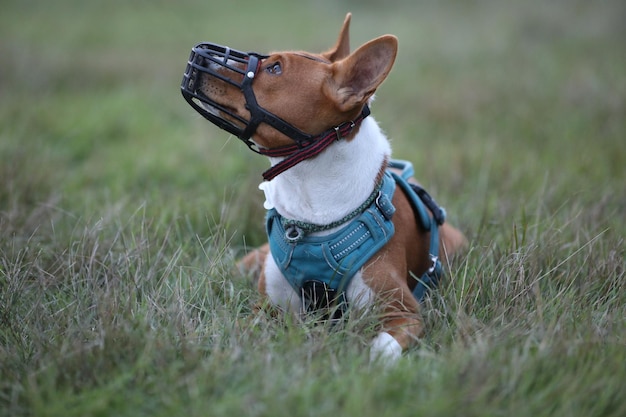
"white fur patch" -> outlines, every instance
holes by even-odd
[[[281,215],[287,218],[317,224],[328,224],[340,219],[357,208],[371,194],[383,163],[391,153],[389,142],[374,119],[370,116],[363,120],[357,135],[350,141],[339,141],[314,158],[303,161],[276,177],[268,183],[263,183],[258,187],[265,192],[265,209],[275,207]],[[283,158],[270,158],[272,165],[278,164]]]
[[[361,270],[355,274],[346,290],[346,296],[351,308],[361,309],[365,309],[369,307],[373,304],[375,298],[374,293],[370,287],[365,284]]]
[[[265,262],[264,269],[266,281],[266,292],[272,303],[288,311],[299,313],[301,310],[302,305],[299,296],[284,277],[270,253],[268,255]]]
[[[398,342],[387,332],[380,332],[372,341],[370,352],[370,362],[382,362],[384,365],[389,366],[393,365],[400,359],[402,352],[402,348]]]

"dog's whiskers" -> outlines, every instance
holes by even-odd
[[[229,135],[227,139],[223,144],[222,147],[218,150],[220,151],[224,150],[224,149],[228,144],[234,136],[233,135]]]

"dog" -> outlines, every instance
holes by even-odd
[[[398,40],[394,35],[379,36],[351,52],[349,37],[351,14],[347,13],[334,47],[320,54],[300,51],[277,52],[266,55],[253,52],[243,52],[215,44],[203,43],[193,47],[180,88],[188,103],[208,120],[244,141],[252,150],[269,158],[271,166],[263,175],[265,181],[259,187],[265,193],[266,225],[269,243],[246,255],[240,262],[242,269],[255,273],[259,290],[274,306],[297,314],[332,307],[324,317],[337,320],[347,307],[366,310],[375,304],[380,307],[380,329],[370,344],[370,359],[393,363],[424,334],[424,326],[420,311],[420,302],[426,292],[438,284],[442,264],[468,243],[459,230],[444,222],[445,213],[412,177],[411,163],[391,159],[390,143],[368,110],[374,94],[391,70],[397,54]]]

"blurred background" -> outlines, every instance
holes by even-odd
[[[625,111],[626,83],[626,7],[623,1],[514,1],[301,1],[154,1],[4,0],[0,18],[0,210],[10,214],[47,204],[80,217],[99,216],[99,209],[123,201],[130,206],[145,203],[163,216],[163,203],[173,211],[181,210],[198,229],[207,228],[207,216],[225,224],[238,223],[237,229],[262,238],[261,194],[255,190],[268,161],[248,151],[239,141],[200,118],[180,97],[179,83],[191,47],[201,40],[224,44],[237,49],[264,52],[287,49],[321,51],[333,45],[346,12],[352,11],[352,48],[385,33],[398,35],[401,49],[393,71],[378,93],[372,112],[392,140],[395,156],[413,160],[418,178],[470,229],[479,234],[480,225],[472,219],[481,212],[496,221],[519,215],[519,206],[531,199],[557,209],[575,195],[578,201],[612,200],[612,210],[624,207],[626,147]],[[4,215],[5,228],[11,216]]]

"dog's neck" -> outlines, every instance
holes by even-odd
[[[320,225],[325,225],[339,220],[359,207],[371,194],[383,168],[391,153],[390,144],[374,119],[370,116],[363,120],[358,132],[352,140],[343,140],[335,143],[318,156],[300,163],[281,174],[269,182],[262,183],[260,187],[266,194],[265,209],[275,208],[283,217]],[[270,158],[273,166],[283,158]]]

